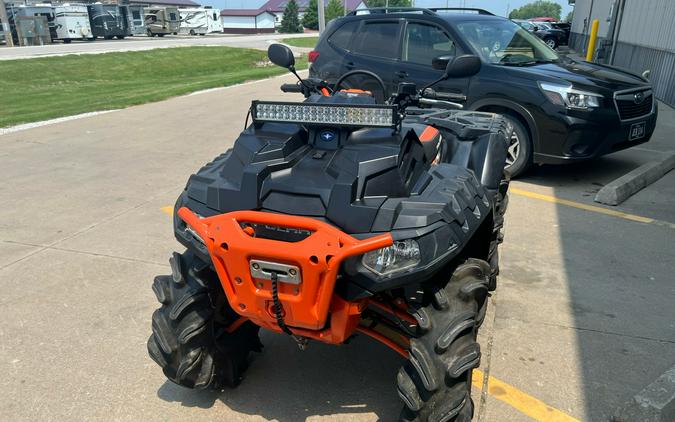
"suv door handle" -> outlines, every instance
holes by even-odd
[[[409,76],[407,72],[405,71],[399,71],[395,72],[395,75],[400,78],[407,78]]]
[[[348,69],[346,70],[351,70],[355,68],[355,64],[354,63],[350,61],[345,64],[345,67]]]

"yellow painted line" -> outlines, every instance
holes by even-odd
[[[574,201],[563,199],[553,196],[533,192],[516,188],[510,188],[508,192],[517,195],[559,204],[575,208],[620,218],[637,222],[649,224],[654,223],[659,223],[675,227],[672,223],[660,222],[652,218],[645,217],[605,208],[586,204]]]
[[[166,213],[170,215],[173,215],[174,207],[172,206],[166,206],[161,208],[161,211]]]
[[[496,378],[489,376],[487,386],[488,390],[488,394],[509,405],[520,412],[538,421],[545,422],[579,422],[579,420],[557,409],[552,407],[520,390]],[[473,386],[479,389],[483,388],[484,373],[480,370],[474,368],[473,373],[472,382]]]

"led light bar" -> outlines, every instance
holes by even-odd
[[[309,125],[320,126],[376,127],[395,127],[398,122],[394,106],[371,105],[299,103],[287,102],[271,102],[253,101],[251,110],[254,122],[282,122],[297,123]]]

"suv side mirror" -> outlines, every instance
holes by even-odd
[[[444,56],[439,56],[432,59],[432,68],[436,70],[446,70],[449,62],[453,60],[456,56],[448,55],[442,55]]]
[[[472,76],[479,72],[481,68],[481,61],[479,57],[475,55],[462,55],[448,61],[445,70],[444,79],[455,78],[460,78]]]
[[[268,49],[268,57],[271,62],[281,67],[291,70],[295,64],[295,60],[292,52],[287,46],[280,44],[271,44]]]

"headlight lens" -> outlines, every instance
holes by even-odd
[[[600,107],[600,101],[602,95],[595,93],[575,89],[570,85],[565,85],[546,82],[538,82],[540,88],[547,98],[554,104],[560,105],[572,109],[578,109],[583,110]]]
[[[410,268],[420,264],[420,250],[419,245],[415,240],[409,239],[400,241],[396,241],[392,246],[375,250],[364,254],[362,260],[363,265],[371,271],[380,275],[384,275]]]

